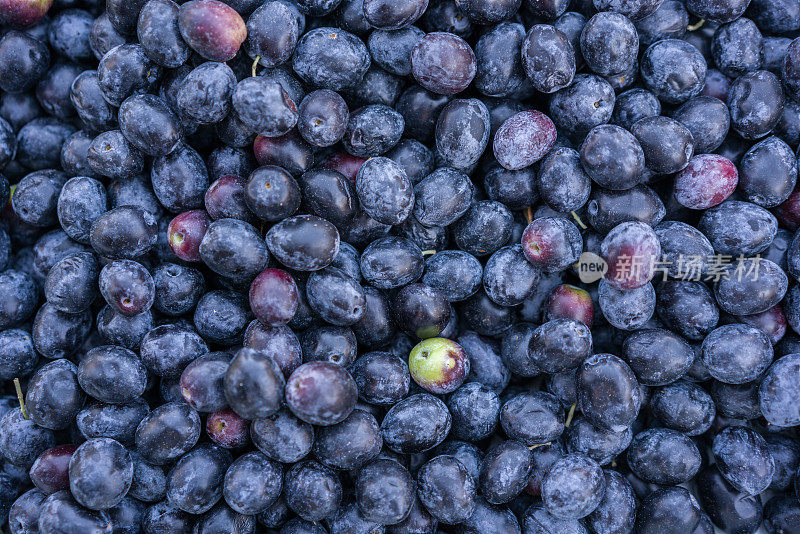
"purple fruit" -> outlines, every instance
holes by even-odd
[[[733,193],[738,183],[738,172],[736,166],[727,158],[714,154],[699,154],[691,159],[687,167],[678,173],[675,179],[675,189],[674,196],[678,203],[688,208],[698,210],[711,208],[721,203]]]
[[[47,494],[51,494],[61,490],[65,490],[69,488],[69,476],[68,472],[70,460],[77,447],[71,444],[66,445],[59,445],[49,449],[40,454],[34,462],[29,471],[30,479],[38,489]]]
[[[217,0],[191,0],[179,7],[178,24],[181,35],[191,48],[204,58],[213,61],[225,62],[233,59],[247,35],[247,31],[244,20],[233,8],[224,3]]]
[[[0,23],[19,27],[30,26],[43,18],[53,4],[53,0],[0,0]]]
[[[539,111],[531,110],[518,113],[509,118],[500,125],[494,137],[493,150],[498,163],[509,170],[518,170],[529,166],[538,161],[553,147],[557,136],[556,127],[551,119]]]
[[[594,305],[590,295],[587,291],[578,287],[566,284],[562,284],[555,288],[548,298],[545,311],[547,320],[562,318],[577,320],[589,327],[592,326],[594,315]]]
[[[321,360],[304,364],[297,368],[286,383],[286,404],[297,417],[306,422],[316,425],[329,426],[343,421],[354,409],[357,398],[357,387],[351,375],[339,365]]]
[[[658,238],[652,228],[646,224],[639,222],[625,222],[613,228],[601,243],[601,254],[609,264],[605,277],[609,284],[620,290],[629,290],[638,288],[644,285],[652,279],[655,272],[656,262],[660,260],[661,254],[661,248]]]
[[[560,271],[577,261],[582,249],[583,241],[579,231],[569,220],[559,217],[542,217],[531,222],[525,229],[522,236],[522,246],[524,254],[530,263],[546,272],[555,272]]]
[[[298,290],[293,277],[288,273],[280,269],[270,268],[259,274],[251,284],[249,294],[250,306],[254,314],[263,324],[271,326],[278,326],[287,324],[293,317],[296,312],[299,303]]]
[[[248,208],[245,201],[245,192],[246,180],[242,177],[231,175],[224,175],[211,184],[205,194],[204,201],[206,210],[211,219],[216,220],[223,218],[232,218],[241,220],[252,224],[255,220],[255,216]]]
[[[217,444],[225,448],[233,449],[241,447],[247,444],[249,436],[248,430],[249,426],[248,421],[229,408],[223,409],[209,414],[206,424],[206,431],[210,439]]]
[[[201,261],[199,247],[211,221],[207,213],[203,210],[192,210],[181,214],[177,216],[170,222],[167,232],[167,236],[170,247],[175,254],[179,258],[185,261],[192,261],[196,262]]]
[[[447,95],[459,93],[467,88],[475,76],[477,69],[475,54],[467,42],[452,33],[442,32],[433,32],[427,34],[414,45],[411,55],[412,74],[421,86],[435,93]]]

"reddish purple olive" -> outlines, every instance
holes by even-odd
[[[41,20],[47,13],[53,3],[53,0],[0,0],[0,24],[15,26],[20,27],[29,26]]]
[[[257,162],[262,166],[273,165],[281,167],[292,175],[297,176],[311,169],[314,162],[314,150],[294,129],[287,133],[274,137],[259,135],[255,138],[253,149]]]
[[[367,158],[363,158],[352,155],[346,152],[335,152],[322,162],[321,166],[325,168],[337,171],[349,179],[353,183],[355,183],[355,178],[362,165],[366,162]]]
[[[182,260],[196,262],[201,260],[199,249],[200,244],[206,232],[211,221],[207,213],[203,210],[192,210],[181,214],[175,217],[170,223],[167,230],[168,242],[175,255]]]
[[[608,270],[605,275],[605,279],[614,287],[621,290],[632,290],[643,286],[653,278],[656,268],[656,263],[661,257],[661,247],[657,236],[650,226],[642,222],[635,221],[621,223],[611,230],[601,243],[601,254],[608,263]]]
[[[790,230],[795,231],[800,225],[800,188],[793,191],[785,201],[775,208],[775,215],[784,226]]]
[[[241,16],[231,7],[224,3],[217,0],[191,0],[179,7],[178,24],[181,35],[188,45],[201,56],[207,60],[223,62],[233,59],[247,35],[245,23]]]
[[[223,352],[207,353],[193,361],[182,371],[179,381],[180,392],[183,399],[196,410],[202,413],[214,412],[227,407],[227,401],[224,395],[224,377],[230,362],[230,354]]]
[[[155,296],[155,283],[149,271],[141,264],[132,260],[116,260],[105,265],[99,275],[98,284],[101,294],[108,304],[117,312],[130,317],[146,312],[153,305]]]
[[[269,268],[258,275],[251,284],[249,295],[250,306],[257,319],[264,324],[270,326],[278,326],[286,324],[293,318],[299,304],[298,289],[292,276],[287,272],[280,269]]]
[[[466,41],[456,35],[446,32],[432,32],[419,39],[412,49],[411,54],[412,74],[419,84],[426,89],[437,94],[450,95],[458,93],[466,89],[472,81],[477,71],[476,57],[472,49]]]
[[[206,431],[210,439],[215,443],[225,448],[232,449],[238,448],[247,444],[249,436],[248,430],[249,426],[249,422],[240,416],[230,408],[223,409],[209,414],[206,424]]]
[[[205,194],[204,200],[205,208],[211,219],[216,220],[223,218],[232,218],[251,223],[255,222],[256,218],[246,205],[245,196],[246,179],[235,175],[223,175],[211,184]]]
[[[720,204],[733,193],[738,183],[738,172],[736,166],[727,158],[714,154],[701,154],[692,158],[686,167],[676,175],[675,182],[674,198],[681,205],[688,208],[697,210],[710,208]]]
[[[553,319],[564,318],[576,320],[591,328],[594,316],[594,306],[590,294],[585,290],[575,286],[567,284],[562,284],[554,289],[548,299],[546,307],[546,316],[548,321]]]
[[[568,220],[560,217],[542,217],[532,221],[524,230],[521,241],[524,254],[530,263],[546,272],[556,272],[565,269],[576,262],[582,252],[583,242],[581,235],[577,227]]]
[[[750,315],[743,316],[739,316],[739,320],[744,323],[754,327],[763,332],[770,340],[773,345],[782,339],[786,332],[787,328],[787,321],[785,313],[780,304],[776,305],[762,312]]]
[[[34,462],[29,471],[29,475],[31,480],[38,489],[44,493],[49,494],[69,488],[69,476],[68,471],[70,460],[77,447],[71,444],[59,445],[46,450],[40,454]]]

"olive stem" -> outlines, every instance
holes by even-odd
[[[575,411],[577,403],[573,403],[570,408],[565,424],[565,427],[569,427],[572,421]]]
[[[29,417],[25,405],[24,398],[22,392],[20,383],[19,378],[14,378],[13,380],[17,395],[20,406],[24,419],[29,419]]]
[[[705,21],[704,19],[700,19],[698,22],[692,25],[688,25],[687,28],[688,31],[694,31],[700,28],[704,25]]]
[[[581,228],[582,229],[586,229],[587,227],[586,225],[577,214],[575,211],[571,211],[571,213],[573,217],[577,222]]]

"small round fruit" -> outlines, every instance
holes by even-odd
[[[444,338],[438,337],[425,339],[412,349],[409,358],[409,367],[412,377],[416,383],[426,390],[436,394],[445,394],[456,390],[462,383],[469,372],[470,364],[469,358],[463,348],[455,342]]]
[[[315,425],[328,426],[341,422],[352,412],[355,407],[358,392],[355,382],[350,374],[340,365],[324,361],[314,361],[302,365],[295,370],[289,378],[286,385],[286,404],[297,417],[304,421]]]
[[[594,315],[594,304],[588,291],[578,287],[566,284],[562,284],[554,289],[548,298],[545,311],[547,321],[562,318],[577,320],[590,327],[592,326]]]
[[[222,2],[215,0],[191,0],[180,7],[178,17],[178,24],[181,35],[193,50],[205,59],[223,62],[233,59],[246,37],[247,32],[244,20],[233,8]]]
[[[267,417],[275,413],[280,409],[285,384],[283,375],[278,365],[263,352],[248,348],[241,348],[231,362],[225,375],[224,382],[225,395],[231,408],[239,415],[250,420],[262,417]]]
[[[433,32],[427,34],[416,43],[412,50],[411,55],[412,74],[422,87],[435,93],[447,95],[459,93],[467,88],[477,72],[477,65],[475,55],[468,43],[456,35],[445,32]]]
[[[199,262],[201,259],[199,251],[199,247],[211,221],[207,213],[203,210],[192,210],[183,213],[175,217],[170,223],[167,230],[167,239],[170,247],[177,257],[185,261]]]
[[[280,269],[271,268],[265,270],[256,277],[250,287],[249,297],[251,310],[263,324],[271,326],[278,326],[286,324],[295,316],[299,303],[298,291],[294,278],[288,273]]]
[[[531,110],[518,113],[502,123],[494,136],[493,147],[494,154],[498,162],[505,168],[511,170],[518,170],[529,166],[541,159],[553,146],[556,140],[556,127],[551,119],[539,111]]]
[[[599,504],[603,497],[605,486],[605,479],[601,467],[593,460],[587,456],[579,454],[569,454],[555,461],[542,481],[542,497],[546,508],[549,512],[557,517],[567,519],[578,519],[589,515]]]

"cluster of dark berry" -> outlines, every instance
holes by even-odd
[[[0,0],[0,523],[11,534],[623,534],[800,534],[800,231],[800,190],[796,152],[800,143],[800,0]]]

